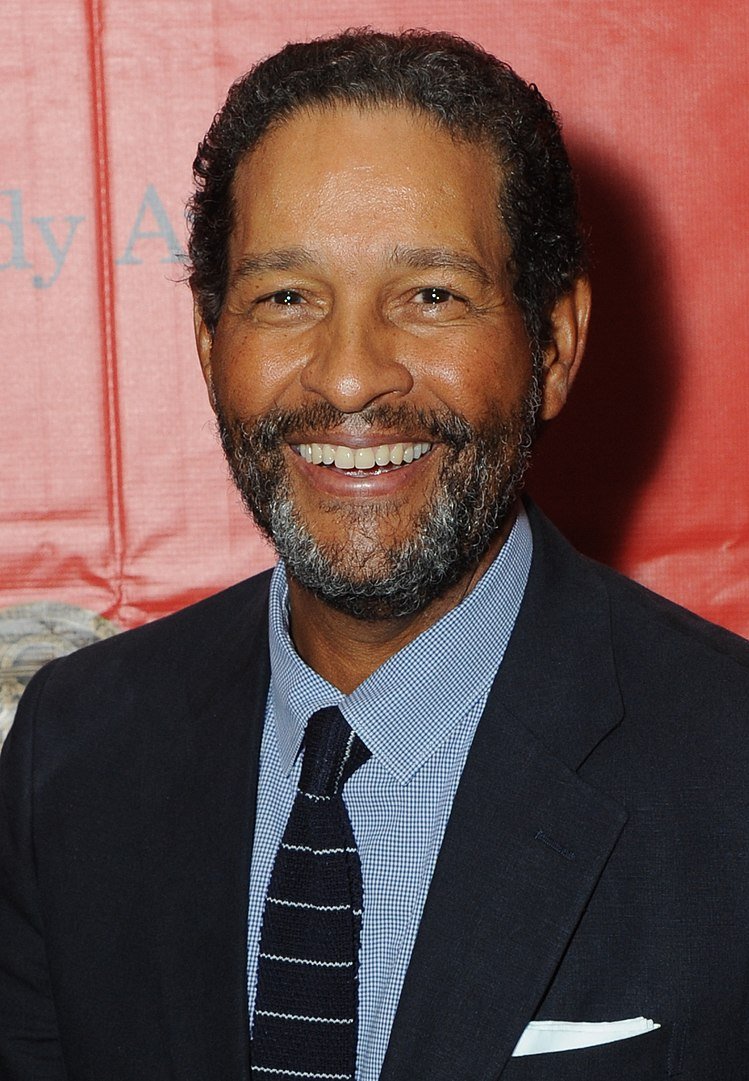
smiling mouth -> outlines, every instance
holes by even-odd
[[[430,452],[433,444],[426,442],[401,442],[370,447],[353,448],[343,444],[337,445],[313,442],[293,445],[292,450],[298,454],[309,464],[338,469],[343,471],[369,474],[385,472],[411,464]]]

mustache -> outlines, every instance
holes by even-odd
[[[447,410],[424,410],[402,405],[377,405],[368,407],[355,414],[346,413],[327,402],[321,401],[292,410],[272,409],[258,417],[241,418],[230,423],[219,412],[218,423],[222,441],[238,436],[245,443],[249,442],[256,451],[268,453],[276,449],[292,435],[319,430],[333,433],[338,427],[359,427],[363,433],[372,428],[383,431],[423,433],[431,442],[442,442],[458,452],[475,439],[476,433],[473,425],[459,413]]]

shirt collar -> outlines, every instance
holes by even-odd
[[[510,534],[495,560],[468,595],[454,608],[388,660],[347,697],[313,670],[296,653],[289,632],[287,579],[283,565],[278,563],[271,578],[269,615],[271,678],[270,689],[281,767],[288,775],[298,754],[307,719],[315,710],[336,704],[378,761],[405,785],[477,700],[488,693],[513,629],[526,584],[532,556],[532,535],[525,511],[521,506]]]

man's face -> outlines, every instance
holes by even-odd
[[[198,323],[199,348],[233,474],[254,516],[273,539],[293,578],[330,603],[365,619],[405,615],[424,607],[443,590],[469,576],[498,536],[522,474],[543,389],[534,378],[531,350],[507,272],[508,246],[497,217],[498,168],[487,149],[455,140],[423,116],[395,107],[367,111],[340,107],[300,112],[266,136],[237,169],[234,182],[235,220],[229,247],[229,286],[214,338]]]

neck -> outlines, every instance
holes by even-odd
[[[362,620],[335,609],[293,580],[289,580],[292,640],[298,653],[311,668],[345,694],[349,694],[387,660],[459,604],[474,587],[491,564],[505,542],[516,516],[511,513],[481,560],[456,583],[423,609],[410,616],[390,619]]]

